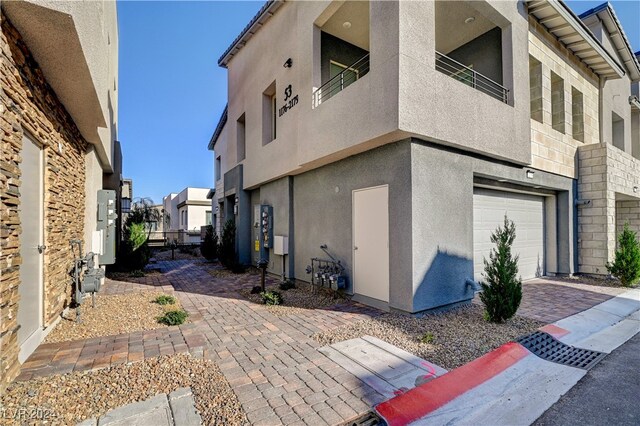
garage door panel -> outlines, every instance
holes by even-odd
[[[474,261],[475,279],[480,281],[484,267],[483,258],[488,258],[490,252],[494,245],[490,240],[491,235],[498,227],[503,225],[505,213],[516,225],[516,238],[511,252],[519,255],[519,273],[523,279],[533,278],[544,272],[544,197],[478,188],[474,189]]]

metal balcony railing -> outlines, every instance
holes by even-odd
[[[509,90],[489,78],[443,54],[436,52],[436,58],[435,65],[437,70],[461,82],[493,97],[505,103],[508,103]]]
[[[357,80],[361,78],[369,72],[370,63],[369,58],[369,53],[368,53],[351,65],[347,67],[340,73],[336,75],[314,91],[312,98],[313,108],[315,108]]]

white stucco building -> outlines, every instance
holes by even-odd
[[[200,243],[201,227],[212,224],[212,218],[211,201],[206,197],[210,190],[209,188],[198,188],[188,187],[177,193],[171,193],[163,198],[163,225],[167,241],[176,241],[180,243]]]

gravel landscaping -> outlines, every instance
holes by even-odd
[[[312,288],[310,284],[302,283],[296,283],[296,288],[285,290],[280,290],[278,285],[266,285],[267,291],[274,291],[278,292],[282,295],[283,301],[283,305],[266,305],[267,309],[276,316],[286,316],[300,313],[307,309],[319,309],[337,305],[346,301],[346,297],[342,297],[337,293],[325,288],[318,288],[316,293],[312,293]],[[260,294],[251,294],[251,289],[243,289],[238,292],[243,296],[254,303],[263,304],[262,297]]]
[[[312,337],[322,345],[329,345],[336,342],[369,335],[388,342],[426,360],[451,370],[469,362],[511,340],[532,332],[545,324],[543,322],[516,316],[503,324],[495,324],[485,321],[483,317],[483,307],[475,305],[468,305],[443,313],[426,315],[420,318],[400,314],[390,313],[337,328],[331,331],[316,334]]]
[[[107,272],[106,277],[111,280],[127,282],[133,282],[135,283],[144,282],[145,277],[149,276],[162,275],[161,271],[153,270],[145,270],[147,271],[124,272],[113,272],[111,271]]]
[[[40,421],[46,415],[50,424],[57,425],[68,424],[73,425],[85,419],[102,415],[110,410],[129,403],[145,400],[159,393],[169,393],[181,387],[191,387],[197,408],[205,425],[219,424],[230,425],[249,424],[236,396],[215,363],[208,360],[198,359],[188,354],[178,354],[149,359],[131,364],[123,364],[100,370],[47,377],[12,383],[0,399],[4,413],[15,413],[40,414]],[[7,419],[0,415],[0,424],[15,424],[13,419]]]
[[[165,327],[158,322],[157,317],[163,315],[166,311],[182,309],[177,298],[175,304],[161,305],[154,302],[155,298],[164,293],[152,291],[146,291],[137,293],[110,295],[96,295],[96,308],[92,308],[91,298],[86,298],[81,306],[81,324],[76,324],[76,310],[71,308],[45,340],[48,343],[85,339],[102,336],[106,336]]]

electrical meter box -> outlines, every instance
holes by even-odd
[[[116,221],[117,217],[116,206],[116,194],[114,190],[99,190],[97,194],[97,230],[102,232],[102,242],[103,246],[99,258],[99,263],[103,265],[115,264],[116,250]]]
[[[260,238],[260,246],[266,249],[273,248],[273,207],[268,205],[260,205],[260,212],[259,222],[260,232],[259,234]]]
[[[284,236],[274,236],[274,254],[277,255],[287,255],[288,253],[288,237]]]

